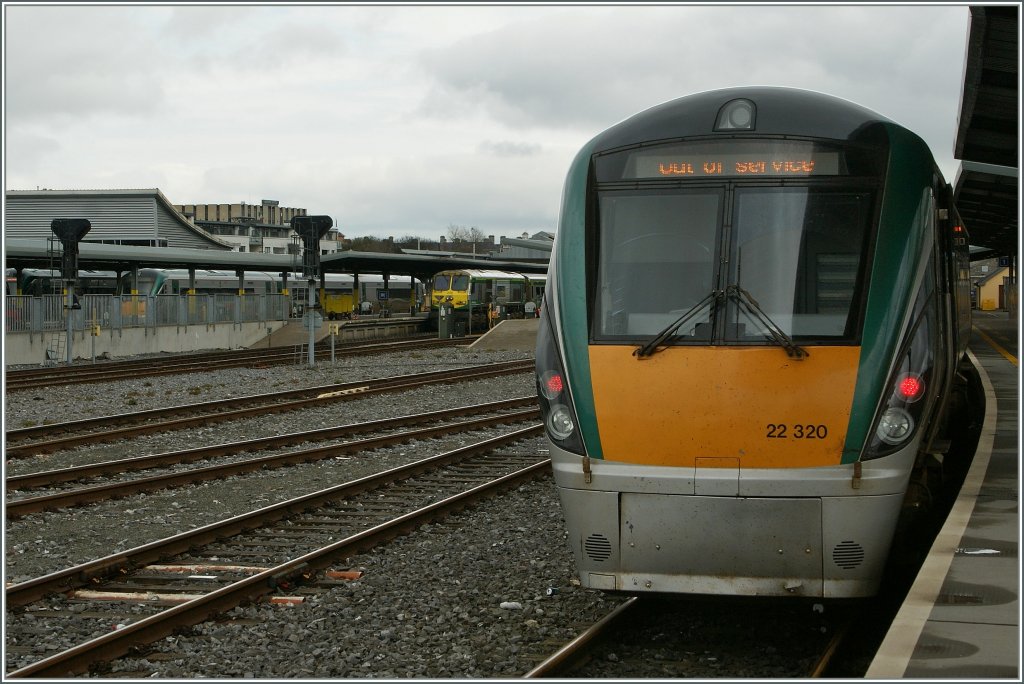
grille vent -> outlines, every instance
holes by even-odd
[[[862,546],[856,542],[850,541],[844,541],[833,548],[833,561],[839,567],[848,570],[855,569],[863,563],[865,554]]]
[[[589,558],[596,562],[600,562],[610,559],[612,550],[611,544],[606,536],[599,534],[592,534],[586,540],[584,544],[584,548]]]

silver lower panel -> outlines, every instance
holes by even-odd
[[[571,544],[584,586],[618,591],[845,598],[876,594],[901,506],[902,495],[789,498],[647,494],[573,489],[559,486]]]

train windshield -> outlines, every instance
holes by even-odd
[[[724,198],[724,191],[712,189],[687,192],[633,191],[602,195],[600,202],[600,260],[597,273],[598,337],[640,337],[654,335],[705,298],[715,285],[716,245]],[[706,340],[710,337],[709,307],[690,318],[677,333]]]
[[[466,274],[438,274],[434,276],[433,287],[433,291],[445,291],[449,290],[456,291],[468,291],[470,283],[470,276]]]
[[[743,188],[736,191],[733,243],[729,263],[728,285],[738,286],[754,297],[759,306],[781,330],[791,337],[821,339],[852,338],[858,277],[871,218],[872,196],[870,192],[853,192],[824,188]],[[733,299],[728,305],[727,329],[737,341],[764,339],[767,324]]]
[[[829,147],[813,143],[745,141],[734,146],[727,142],[664,145],[664,150],[645,148],[610,154],[596,159],[596,221],[591,222],[590,258],[591,336],[594,341],[654,344],[804,344],[854,343],[858,338],[863,282],[881,172],[879,149]],[[750,174],[752,160],[761,172]]]

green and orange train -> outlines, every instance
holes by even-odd
[[[970,314],[968,237],[953,205],[952,193],[923,140],[903,126],[853,103],[818,93],[785,88],[751,87],[696,93],[646,110],[599,134],[578,153],[567,175],[537,344],[537,379],[562,507],[583,586],[615,591],[848,598],[876,594],[910,482],[940,463],[950,419],[963,410]]]

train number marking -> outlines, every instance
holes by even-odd
[[[828,429],[826,425],[820,424],[808,424],[798,423],[794,425],[769,423],[766,427],[766,438],[773,439],[825,439],[828,434]]]

